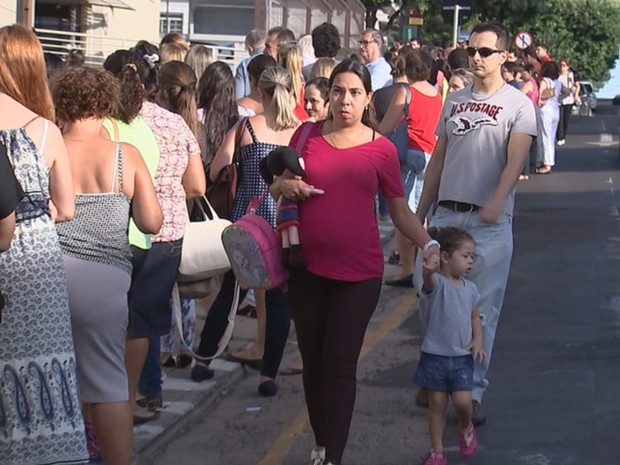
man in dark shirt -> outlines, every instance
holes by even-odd
[[[0,252],[7,250],[10,246],[11,239],[12,239],[15,227],[15,209],[17,205],[24,196],[24,192],[16,179],[10,162],[8,159],[5,146],[0,143]]]

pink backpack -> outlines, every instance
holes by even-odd
[[[240,287],[246,289],[271,289],[283,285],[288,278],[288,273],[282,264],[282,244],[280,235],[267,220],[255,213],[258,209],[266,193],[254,199],[250,202],[248,213],[223,230],[222,239],[225,250],[230,260],[231,266]]]

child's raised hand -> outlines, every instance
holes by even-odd
[[[430,274],[439,272],[440,266],[440,261],[438,253],[434,253],[429,256],[424,258],[423,265],[422,264],[424,274]]]
[[[474,361],[481,363],[486,360],[487,356],[483,349],[482,345],[482,341],[478,340],[472,340],[472,342],[468,345],[467,350],[471,350]]]

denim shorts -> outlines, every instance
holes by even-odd
[[[455,357],[434,355],[422,352],[414,377],[415,384],[421,387],[434,391],[450,392],[461,391],[471,391],[473,388],[473,377],[474,363],[472,355],[458,356]]]

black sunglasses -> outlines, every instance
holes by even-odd
[[[496,53],[501,53],[504,51],[502,50],[498,50],[487,47],[476,48],[474,47],[466,47],[467,53],[470,57],[474,57],[476,54],[478,52],[482,58],[486,58]]]

